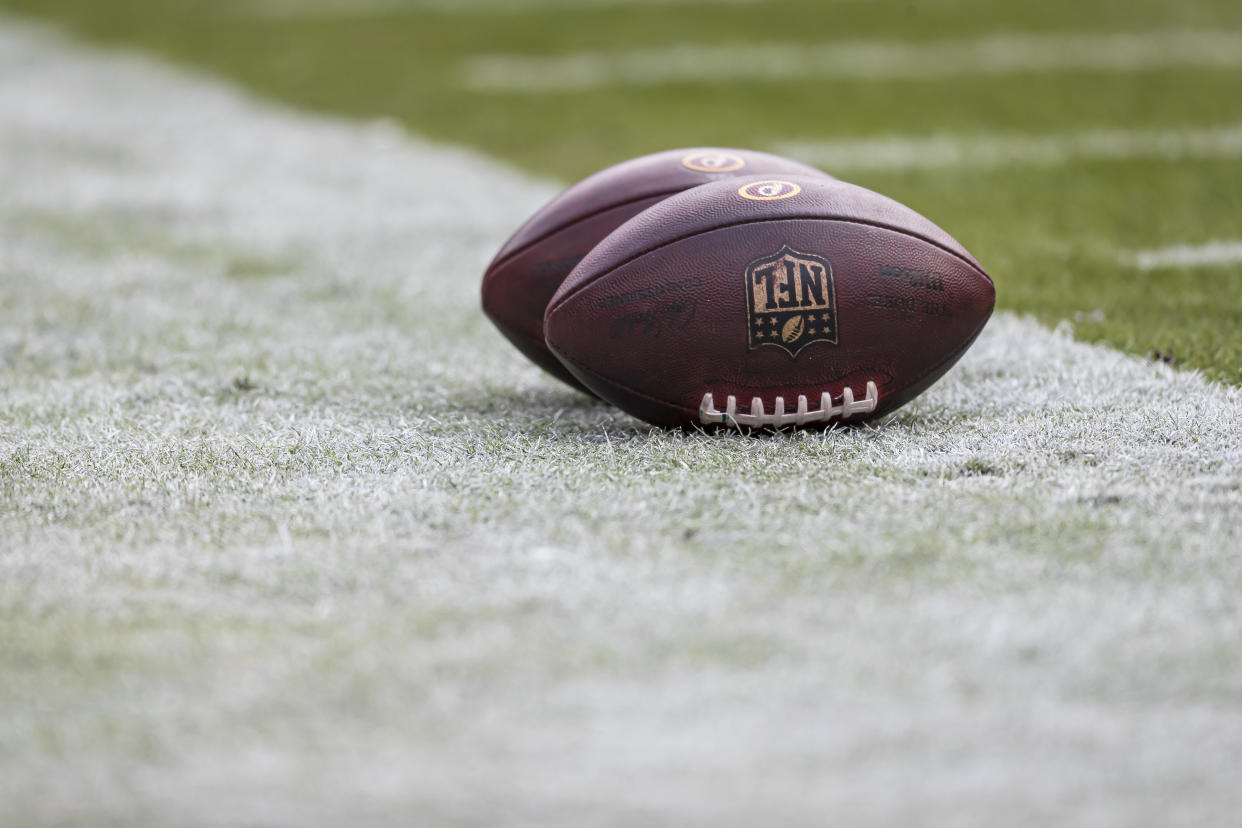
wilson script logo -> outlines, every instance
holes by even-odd
[[[805,347],[814,342],[838,344],[838,336],[835,285],[832,267],[827,260],[817,255],[795,251],[784,245],[779,251],[752,262],[745,271],[746,294],[748,309],[748,345],[751,351],[767,344],[783,349],[793,358]]]

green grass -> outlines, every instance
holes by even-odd
[[[435,139],[467,145],[567,182],[624,158],[667,147],[709,143],[764,148],[782,141],[889,134],[1021,132],[1040,134],[1092,128],[1176,128],[1242,122],[1242,73],[1236,70],[1183,69],[1127,73],[1089,72],[915,81],[823,80],[670,85],[650,88],[607,88],[573,93],[517,94],[470,91],[460,82],[463,65],[483,54],[543,55],[676,45],[841,39],[923,40],[1009,32],[1140,32],[1172,27],[1242,30],[1242,7],[1231,0],[1005,3],[966,0],[893,7],[869,2],[782,2],[734,6],[646,6],[516,13],[419,11],[263,16],[242,0],[220,4],[165,0],[0,0],[0,7],[53,20],[100,41],[138,47],[227,77],[261,93],[303,107],[362,118],[392,117]],[[982,261],[997,281],[999,306],[1034,315],[1048,324],[1071,321],[1078,336],[1144,355],[1156,350],[1215,379],[1242,382],[1242,265],[1141,274],[1124,258],[1128,251],[1236,237],[1242,211],[1242,160],[1209,162],[1080,162],[1053,169],[1013,168],[843,175],[916,207],[953,233]]]

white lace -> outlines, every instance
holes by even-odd
[[[722,424],[740,427],[767,427],[778,428],[830,421],[837,418],[845,420],[854,415],[873,412],[876,408],[878,400],[878,392],[875,382],[869,381],[866,386],[865,398],[855,401],[853,389],[847,386],[843,391],[841,405],[833,406],[831,393],[825,391],[821,396],[819,410],[809,410],[806,395],[798,396],[796,411],[786,413],[784,397],[777,396],[771,414],[766,412],[762,399],[757,396],[752,399],[749,413],[737,413],[737,399],[730,394],[724,411],[716,410],[712,393],[705,393],[702,399],[699,412],[700,422],[705,425]]]

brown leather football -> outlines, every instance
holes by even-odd
[[[614,231],[582,260],[551,300],[545,319],[546,342],[570,372],[595,393],[643,420],[666,427],[810,428],[877,418],[909,401],[946,372],[976,338],[992,312],[995,293],[991,279],[963,247],[933,223],[900,203],[860,187],[823,177],[751,176],[702,186],[659,202]]]
[[[585,391],[575,377],[548,351],[543,338],[543,320],[548,301],[577,263],[602,239],[627,220],[668,196],[712,181],[754,173],[766,175],[825,175],[812,167],[769,154],[738,149],[685,148],[639,157],[603,170],[570,187],[537,212],[506,242],[485,272],[482,285],[482,309],[504,335],[526,356],[561,380]]]

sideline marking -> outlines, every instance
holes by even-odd
[[[1163,248],[1139,251],[1128,257],[1130,262],[1140,270],[1148,271],[1164,269],[1224,266],[1242,263],[1242,240],[1216,240],[1198,245],[1174,245]]]
[[[990,135],[913,137],[881,136],[822,142],[785,141],[774,144],[771,151],[832,169],[883,169],[963,167],[985,168],[1018,165],[1056,166],[1078,160],[1120,160],[1147,158],[1171,161],[1199,158],[1234,158],[1242,156],[1242,123],[1210,128],[1163,130],[1096,129],[1078,132],[1041,135],[1003,133]]]
[[[831,41],[811,43],[762,43],[719,46],[681,45],[670,48],[611,52],[584,52],[555,57],[483,55],[463,63],[463,85],[477,90],[523,92],[578,91],[610,86],[653,86],[678,82],[768,81],[815,77],[863,80],[917,80],[966,76],[1085,71],[1130,72],[1179,67],[1233,68],[1242,66],[1242,32],[1182,29],[1135,33],[996,34],[979,38],[929,41]]]

